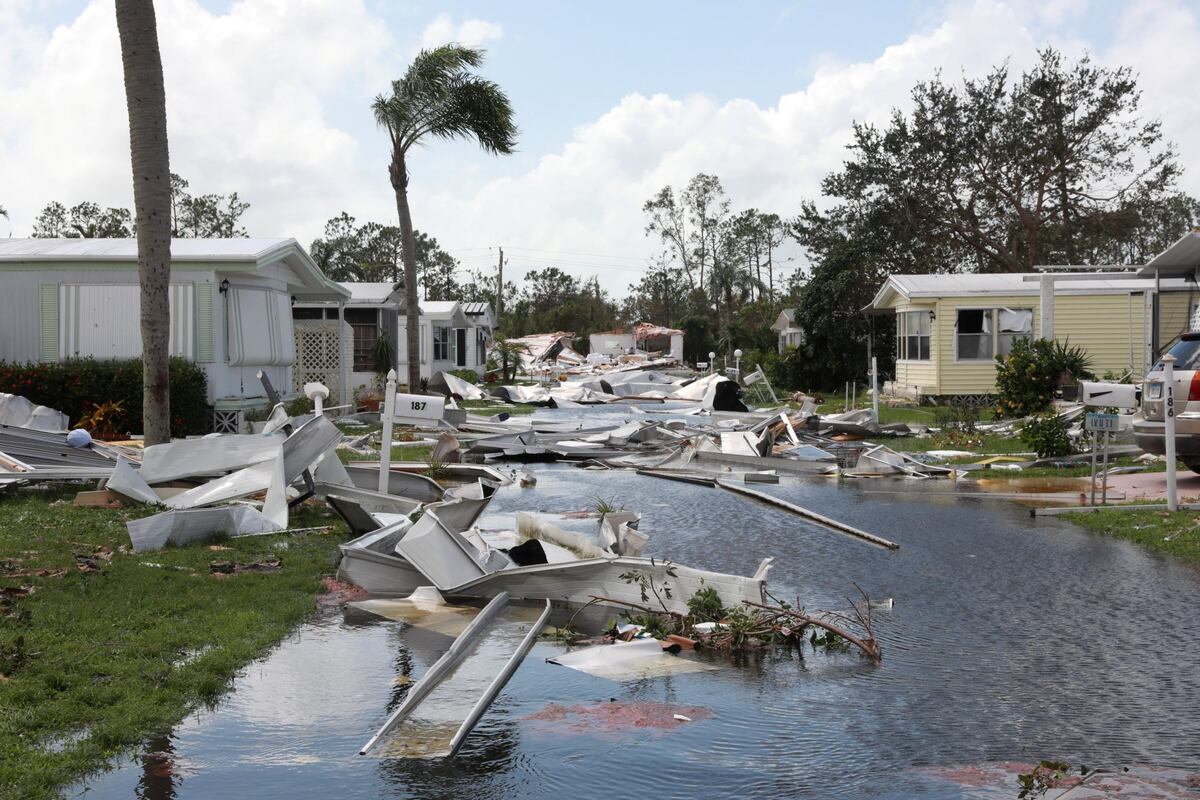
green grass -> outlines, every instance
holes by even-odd
[[[432,444],[417,443],[410,445],[393,445],[391,458],[392,462],[405,461],[413,461],[428,462],[433,448]],[[379,462],[379,452],[373,452],[366,454],[360,454],[344,449],[338,449],[337,454],[344,464],[360,461]]]
[[[884,425],[898,423],[915,423],[933,426],[938,426],[936,409],[929,406],[892,406],[881,404],[879,409],[880,423]],[[845,405],[839,400],[830,400],[818,406],[817,413],[822,415],[842,413]],[[979,409],[979,420],[984,423],[994,419],[994,410],[989,407]],[[864,402],[860,399],[855,405],[856,410],[871,409],[870,401]],[[799,405],[795,403],[788,403],[790,407],[798,409]]]
[[[54,798],[61,788],[105,766],[111,759],[168,730],[192,710],[216,702],[242,666],[268,651],[315,610],[315,596],[322,591],[321,576],[334,574],[344,527],[325,511],[309,510],[292,515],[291,526],[335,525],[332,534],[278,535],[226,540],[218,553],[204,543],[137,555],[117,550],[130,544],[124,522],[152,512],[145,506],[122,509],[76,508],[71,504],[76,488],[51,491],[21,490],[0,496],[0,573],[66,569],[61,577],[0,577],[0,588],[34,587],[29,596],[0,599],[0,739],[0,797]],[[242,574],[218,579],[210,571],[211,561],[250,562],[268,557],[280,558],[283,569],[274,573]],[[76,556],[92,554],[100,547],[113,548],[112,560],[99,562],[99,571],[85,573],[76,569]]]
[[[460,408],[487,416],[491,416],[505,411],[511,415],[525,415],[532,414],[539,410],[537,406],[526,404],[499,405],[495,402],[483,400],[464,400],[459,403]]]
[[[981,457],[988,455],[1002,455],[1030,453],[1030,448],[1017,437],[991,433],[940,435],[917,437],[880,438],[878,441],[897,451],[920,452],[931,450],[961,450],[976,453]]]
[[[1089,530],[1131,541],[1155,551],[1175,556],[1191,564],[1200,566],[1200,515],[1193,511],[1168,512],[1164,505],[1163,510],[1116,511],[1109,510],[1092,513],[1068,515],[1071,521]]]

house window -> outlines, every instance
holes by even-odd
[[[898,313],[897,324],[897,358],[901,360],[930,360],[930,342],[931,320],[929,311],[922,310]]]
[[[1014,342],[1019,339],[1028,339],[1032,337],[1033,323],[1033,309],[1018,309],[1000,308],[996,310],[997,324],[997,347],[996,351],[999,356],[1007,356],[1012,350]]]
[[[346,309],[345,314],[346,322],[352,327],[353,345],[353,372],[375,372],[374,348],[379,337],[378,309]]]
[[[984,309],[958,309],[956,321],[956,357],[958,361],[979,360],[991,360],[995,355],[1004,356],[1011,352],[1014,342],[1019,339],[1032,338],[1033,309],[988,308]]]
[[[450,360],[451,335],[452,329],[448,327],[433,326],[433,360]]]

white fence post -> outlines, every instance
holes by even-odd
[[[378,480],[378,492],[386,494],[388,490],[391,460],[393,422],[395,414],[395,399],[397,384],[397,375],[395,370],[391,369],[388,373],[385,387],[384,406],[382,420],[383,426],[381,435],[380,454],[380,464]]]
[[[1176,472],[1175,413],[1174,400],[1174,365],[1176,358],[1169,354],[1163,357],[1164,369],[1164,428],[1167,483],[1167,505],[1169,511],[1176,511],[1178,507]]]

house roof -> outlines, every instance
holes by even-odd
[[[793,327],[795,323],[796,308],[786,308],[781,310],[780,314],[770,328],[775,331],[780,332],[787,330]]]
[[[899,300],[932,299],[946,297],[965,297],[997,295],[1040,296],[1040,284],[1038,280],[1025,281],[1025,277],[1040,278],[1042,273],[1005,273],[999,274],[943,273],[915,275],[891,275],[879,289],[869,308],[886,309]],[[1113,277],[1056,282],[1055,293],[1062,295],[1101,294],[1122,294],[1146,291],[1154,288],[1154,281],[1142,278],[1121,278]]]
[[[257,270],[283,260],[304,283],[293,288],[293,294],[306,299],[347,296],[346,290],[326,277],[305,250],[293,238],[176,238],[171,241],[171,263],[219,263],[223,271],[234,271],[236,265],[245,265]],[[104,262],[136,265],[138,255],[137,240],[130,238],[79,238],[57,239],[30,238],[26,239],[0,239],[0,264],[22,264],[34,269],[62,268],[66,264],[77,262]]]
[[[396,289],[395,283],[387,282],[342,282],[338,284],[348,291],[351,303],[380,304],[386,302]]]
[[[391,302],[403,305],[403,294],[392,282],[346,282],[339,284],[349,292],[351,304],[381,305]],[[461,307],[460,301],[423,301],[419,304],[421,315],[446,316],[453,317]]]
[[[1190,276],[1200,269],[1200,231],[1193,231],[1186,234],[1149,262],[1145,266],[1138,274],[1145,277],[1154,277],[1157,273],[1160,277],[1177,276]]]

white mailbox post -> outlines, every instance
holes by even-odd
[[[445,398],[441,396],[402,394],[396,394],[397,376],[394,369],[389,371],[385,386],[384,405],[381,416],[383,427],[381,434],[380,455],[380,467],[378,479],[378,492],[387,493],[391,461],[391,447],[393,427],[395,423],[419,426],[440,426],[443,422],[445,414]]]
[[[1120,414],[1087,412],[1085,419],[1085,429],[1092,434],[1091,481],[1090,505],[1096,505],[1097,450],[1099,441],[1099,433],[1103,433],[1103,452],[1101,504],[1107,504],[1107,475],[1110,434],[1120,430]],[[1082,381],[1080,385],[1080,399],[1087,407],[1115,407],[1121,409],[1135,409],[1137,405],[1136,386],[1128,384]]]

